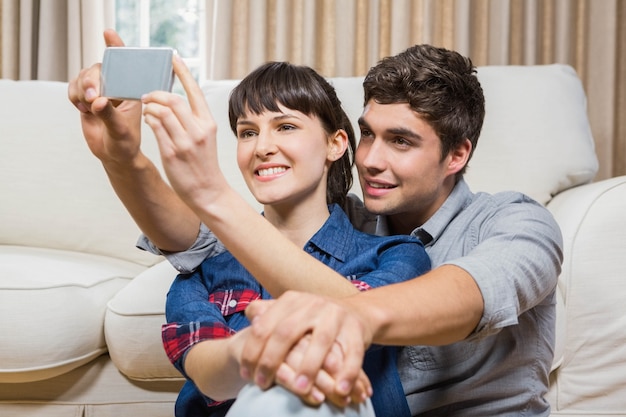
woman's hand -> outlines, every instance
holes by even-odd
[[[344,407],[351,402],[360,403],[371,395],[371,384],[366,374],[361,370],[355,383],[354,390],[348,395],[338,395],[335,389],[337,382],[330,373],[336,374],[343,363],[343,354],[339,345],[335,342],[325,361],[324,367],[319,370],[310,391],[301,397],[303,401],[311,405],[318,405],[326,400],[340,407]],[[286,359],[286,363],[281,364],[276,373],[276,383],[290,390],[307,388],[294,369],[299,369],[309,346],[311,342],[311,334],[302,338],[291,350]]]
[[[361,370],[355,383],[355,387],[349,395],[338,395],[335,391],[336,381],[329,372],[336,372],[337,368],[342,366],[343,356],[339,344],[334,344],[327,358],[324,369],[319,370],[313,384],[308,392],[302,394],[302,381],[298,379],[298,375],[294,369],[298,369],[310,344],[311,338],[309,334],[298,342],[290,351],[285,360],[277,370],[275,383],[299,395],[304,402],[311,405],[319,405],[326,400],[340,407],[344,407],[351,402],[359,403],[364,401],[367,397],[371,396],[371,384],[366,374]],[[228,339],[228,349],[235,361],[240,365],[245,343],[249,340],[251,333],[251,328],[247,327]]]
[[[217,153],[216,137],[217,127],[201,89],[180,57],[176,54],[173,60],[174,70],[187,94],[188,102],[181,96],[169,92],[158,91],[147,94],[143,97],[145,122],[152,128],[157,140],[164,168],[172,186],[180,197],[192,208],[202,207],[215,201],[228,185],[219,167]]]
[[[372,336],[371,330],[361,320],[358,315],[342,304],[341,300],[335,300],[314,294],[289,291],[277,299],[268,301],[256,301],[250,304],[246,312],[251,321],[251,335],[247,338],[242,355],[242,377],[252,380],[263,389],[269,387],[273,381],[279,379],[281,384],[303,398],[310,398],[312,388],[315,384],[329,400],[336,400],[339,406],[348,397],[355,401],[362,401],[366,396],[371,395],[371,386],[368,380],[363,379],[364,374],[361,368],[365,350],[371,344]],[[306,347],[300,349],[298,360],[290,362],[293,373],[285,371],[282,364],[287,362],[293,347],[298,345],[303,337],[308,339]],[[325,370],[332,378],[332,384],[326,380],[318,380],[321,370]]]

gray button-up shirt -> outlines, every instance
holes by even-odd
[[[510,191],[493,195],[483,193],[473,194],[462,179],[441,207],[421,228],[434,238],[425,246],[434,268],[446,264],[458,265],[472,276],[480,288],[484,301],[483,316],[473,334],[463,341],[445,346],[413,346],[404,348],[399,360],[399,370],[407,399],[413,416],[549,416],[549,405],[544,398],[548,388],[548,377],[553,357],[555,330],[555,289],[562,262],[562,239],[559,227],[547,209],[523,194]],[[206,227],[202,227],[197,241],[189,251],[176,254],[165,254],[175,267],[182,271],[192,270],[207,256],[220,252],[224,249]],[[352,196],[346,210],[356,228],[370,233],[387,234],[385,217],[368,214],[356,197]],[[145,238],[140,238],[139,247],[159,253]]]

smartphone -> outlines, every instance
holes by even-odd
[[[144,94],[154,91],[171,91],[174,80],[174,74],[172,64],[172,59],[175,52],[174,48],[156,47],[145,48],[129,47],[107,47],[104,53],[101,70],[101,96],[116,99],[125,99],[138,100]]]

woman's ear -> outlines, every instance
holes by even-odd
[[[333,162],[340,159],[344,154],[348,147],[348,136],[344,129],[340,129],[330,136],[329,140],[328,153],[328,159]]]

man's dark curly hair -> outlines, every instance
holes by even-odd
[[[441,142],[442,159],[467,139],[472,143],[472,154],[477,144],[485,114],[485,108],[483,90],[476,76],[476,69],[469,58],[464,57],[456,52],[428,45],[415,45],[394,56],[384,58],[375,66],[371,68],[363,83],[365,105],[371,100],[381,104],[406,103],[431,126],[439,137]],[[463,176],[466,166],[456,176],[457,181]]]

